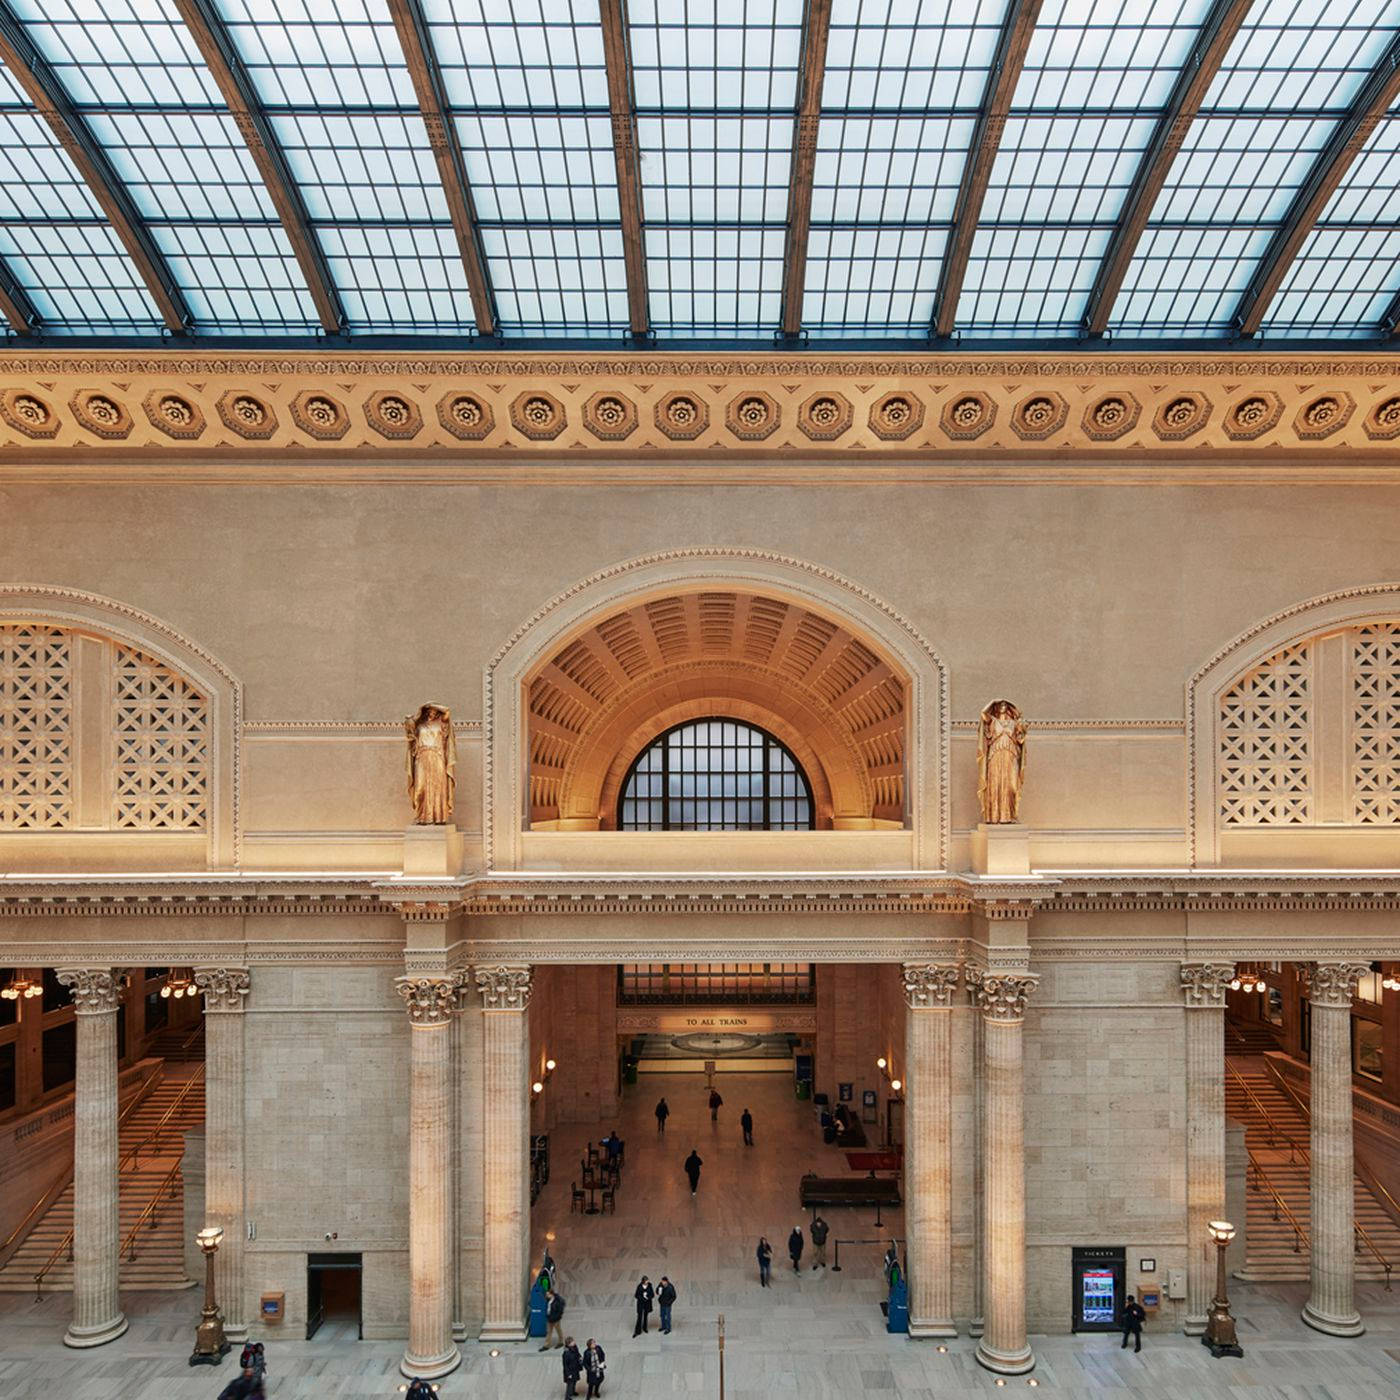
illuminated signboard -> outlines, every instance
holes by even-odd
[[[1115,1295],[1115,1277],[1113,1269],[1085,1268],[1081,1271],[1082,1317],[1084,1323],[1113,1323],[1117,1314]]]

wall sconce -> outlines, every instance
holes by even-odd
[[[556,1061],[552,1058],[545,1061],[545,1069],[546,1077],[551,1076],[556,1067]]]
[[[897,1078],[890,1080],[890,1086],[892,1091],[897,1094],[901,1092],[903,1085],[901,1080]]]
[[[194,997],[200,995],[200,990],[194,982],[192,975],[188,975],[184,969],[171,969],[167,974],[165,982],[160,991],[161,997],[179,999],[187,996]]]
[[[34,982],[27,978],[16,974],[4,988],[0,990],[0,997],[10,1001],[28,1000],[42,995],[42,985]]]
[[[876,1062],[877,1066],[882,1072],[887,1070],[887,1060],[884,1056],[878,1058]]]
[[[544,1089],[544,1085],[541,1081],[537,1080],[532,1083],[532,1091],[534,1095],[541,1095]]]

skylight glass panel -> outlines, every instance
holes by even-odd
[[[1320,224],[1348,223],[1393,222],[1400,213],[1397,191],[1400,185],[1400,107],[1394,107],[1387,118],[1378,123],[1361,151],[1351,163],[1319,220]]]
[[[1303,245],[1271,305],[1261,329],[1265,336],[1287,333],[1320,335],[1378,333],[1385,313],[1400,290],[1400,230],[1324,227],[1314,230]]]
[[[868,222],[934,224],[951,220],[973,127],[971,119],[845,117],[824,115],[818,129],[818,151],[813,172],[812,225]]]
[[[78,170],[57,141],[48,123],[31,110],[0,112],[0,216],[7,220],[91,219],[105,223],[105,217]]]
[[[321,227],[318,232],[352,332],[474,334],[475,323],[463,265],[453,230],[449,227]]]
[[[658,333],[679,336],[751,336],[771,332],[779,321],[785,237],[783,229],[740,229],[720,228],[664,229],[649,228],[644,232],[652,321]]]
[[[152,335],[161,332],[161,317],[114,232],[106,224],[60,225],[34,223],[0,226],[0,254],[30,298],[48,330],[68,334]]]
[[[1071,228],[979,228],[974,237],[958,311],[958,327],[986,335],[1017,333],[1077,334],[1087,297],[1107,246],[1109,230]]]
[[[813,227],[810,235],[805,280],[803,325],[810,334],[824,336],[927,335],[933,314],[934,294],[948,233],[942,228],[825,229]]]
[[[555,115],[545,112],[509,116],[461,114],[455,120],[478,217],[483,221],[547,220],[620,223],[615,154],[609,116]]]
[[[794,124],[792,117],[698,115],[639,119],[638,130],[643,182],[643,215],[646,223],[784,223],[786,218]]]
[[[1233,314],[1254,270],[1269,243],[1272,230],[1256,228],[1189,228],[1147,229],[1129,267],[1114,311],[1114,329],[1119,335],[1166,336],[1230,333]]]
[[[482,241],[491,272],[503,334],[538,335],[622,334],[629,325],[626,281],[621,229],[534,228],[485,230]]]

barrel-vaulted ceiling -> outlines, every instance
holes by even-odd
[[[827,346],[1286,345],[1386,340],[1400,324],[1400,0],[0,0],[0,304],[13,339],[51,344],[221,340],[265,344],[398,344]]]

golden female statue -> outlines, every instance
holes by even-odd
[[[446,824],[451,820],[455,794],[456,745],[450,713],[446,707],[425,703],[415,716],[406,717],[404,723],[408,741],[407,754],[407,786],[417,825]]]
[[[1008,824],[1017,822],[1021,791],[1025,770],[1025,747],[1027,726],[1016,706],[1004,698],[991,701],[982,711],[980,716],[978,756],[979,794],[983,822],[987,824]]]

